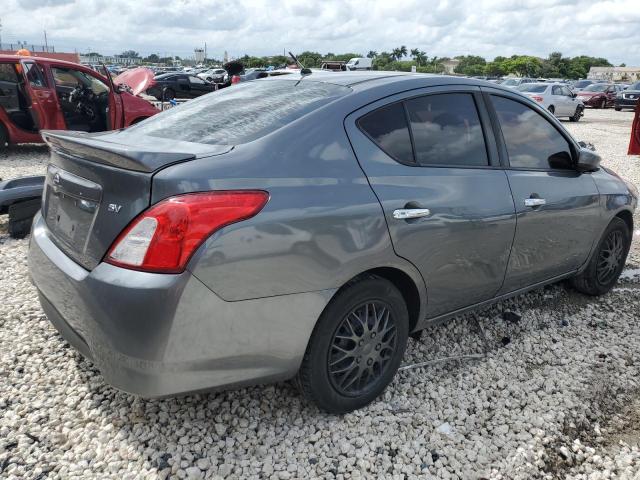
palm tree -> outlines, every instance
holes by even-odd
[[[395,60],[399,60],[405,56],[406,56],[408,52],[406,46],[402,46],[397,48],[392,49],[392,54]]]
[[[426,63],[428,57],[426,56],[426,52],[420,50],[416,48],[411,50],[411,55],[416,62],[417,66],[419,66],[425,63]]]
[[[378,56],[378,52],[374,51],[369,51],[368,55],[367,53],[367,58],[376,58]]]

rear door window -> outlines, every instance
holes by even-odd
[[[538,169],[565,169],[572,168],[572,150],[569,143],[551,123],[541,115],[529,107],[519,102],[500,96],[492,95],[492,101],[497,114],[508,154],[510,166],[516,168],[540,170]]]
[[[352,90],[347,87],[304,79],[300,81],[294,80],[268,80],[257,82],[246,82],[223,89],[214,95],[205,95],[152,117],[126,130],[151,136],[198,143],[224,145],[233,145],[245,143],[258,139],[347,94]]]
[[[468,167],[489,165],[488,157],[482,128],[473,95],[469,93],[449,93],[424,96],[407,100],[406,105],[415,147],[415,160],[417,164],[424,166],[434,165],[455,167],[460,166]]]
[[[405,110],[402,102],[398,102],[378,109],[367,114],[358,120],[358,126],[364,133],[386,153],[396,160],[402,163],[414,163],[414,160],[410,135]]]
[[[27,79],[31,87],[40,88],[46,87],[45,76],[41,66],[36,63],[30,62],[23,63]]]

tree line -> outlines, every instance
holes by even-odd
[[[607,59],[583,55],[572,57],[564,57],[561,52],[552,52],[546,59],[527,55],[514,55],[510,57],[499,56],[490,61],[480,56],[468,55],[452,57],[459,62],[453,71],[457,74],[471,76],[485,76],[496,77],[510,75],[530,77],[559,78],[577,79],[586,77],[591,66],[613,66]],[[417,73],[445,73],[445,62],[450,61],[450,57],[429,56],[426,52],[416,48],[409,49],[404,45],[388,51],[369,51],[366,56],[373,59],[373,69],[389,71],[411,71],[415,65]],[[297,55],[298,60],[307,68],[318,68],[326,61],[347,61],[351,58],[364,56],[360,53],[331,53],[323,54],[312,51],[305,51]],[[272,66],[283,66],[292,63],[291,57],[280,55],[262,57],[245,55],[237,59],[248,68]],[[136,51],[128,50],[120,55],[139,58],[148,63],[170,63],[174,57],[163,57],[153,54],[143,58]],[[207,64],[221,64],[221,59],[206,59]]]

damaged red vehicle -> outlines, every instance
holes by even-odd
[[[116,84],[109,75],[104,76],[89,68],[79,64],[47,58],[11,55],[0,55],[0,149],[8,144],[29,143],[43,143],[39,131],[45,129],[93,132],[123,128],[160,112],[151,103],[137,96],[128,88]]]
[[[629,155],[640,155],[640,102],[637,102],[635,110],[635,116],[633,122],[630,142],[628,152]]]

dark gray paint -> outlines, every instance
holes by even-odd
[[[481,90],[496,91],[521,100],[547,117],[578,148],[559,122],[524,97],[476,80],[418,75],[394,75],[358,72],[315,76],[301,81],[325,81],[352,86],[352,93],[256,141],[221,151],[197,144],[171,146],[169,140],[142,138],[123,132],[108,135],[109,142],[120,143],[118,150],[155,149],[195,155],[195,159],[180,163],[160,162],[154,172],[137,172],[82,159],[66,151],[53,151],[53,165],[101,186],[102,194],[84,253],[63,244],[39,216],[35,222],[29,257],[30,272],[42,298],[43,308],[61,332],[82,351],[92,357],[109,382],[124,390],[151,396],[286,378],[295,374],[318,316],[338,289],[355,276],[375,268],[389,268],[405,274],[414,284],[419,296],[415,330],[428,323],[573,274],[584,267],[599,236],[615,214],[635,209],[637,200],[622,181],[604,169],[591,173],[518,171],[510,169],[506,153],[489,111],[481,111],[492,166],[484,168],[412,167],[396,164],[354,127],[358,115],[401,97],[445,90],[469,90],[482,99]],[[99,261],[127,223],[149,205],[176,194],[216,189],[257,189],[267,190],[271,197],[264,210],[252,219],[219,230],[201,247],[181,275],[149,274],[115,267]],[[395,221],[389,213],[413,200],[432,210],[432,216],[421,221]],[[547,196],[548,208],[524,209],[521,202],[533,192]],[[122,215],[111,215],[106,211],[110,202],[123,204]],[[288,77],[268,81],[298,80]]]

